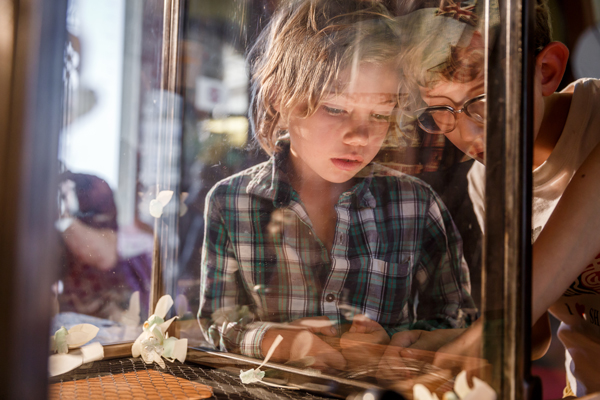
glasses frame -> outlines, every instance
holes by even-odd
[[[461,108],[457,110],[451,106],[447,105],[431,106],[423,108],[416,110],[415,114],[421,114],[425,112],[432,111],[446,111],[451,112],[454,118],[454,122],[451,129],[445,130],[440,129],[436,131],[426,128],[421,122],[419,118],[417,118],[418,123],[421,128],[427,132],[433,134],[444,134],[448,133],[452,131],[456,128],[457,122],[457,115],[463,113],[470,118],[478,123],[483,124],[486,118],[479,119],[470,114],[467,107],[478,101],[485,100],[486,96],[485,93],[474,97],[466,101]]]

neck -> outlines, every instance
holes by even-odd
[[[536,168],[543,164],[548,158],[554,149],[560,137],[565,126],[569,111],[572,97],[572,93],[555,93],[544,98],[544,116],[534,143],[533,156],[533,167]]]
[[[350,179],[348,182],[338,183],[331,182],[324,179],[305,165],[298,165],[297,161],[290,153],[287,169],[291,185],[303,201],[323,203],[330,203],[332,206],[336,204],[341,194],[351,188],[355,184],[355,179]]]

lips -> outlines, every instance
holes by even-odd
[[[338,168],[345,171],[353,170],[362,165],[363,161],[362,157],[354,155],[346,156],[336,158],[332,158],[331,160],[334,165]]]

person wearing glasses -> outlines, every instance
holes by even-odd
[[[581,79],[572,83],[560,92],[556,92],[566,68],[569,52],[564,43],[552,42],[548,10],[544,0],[536,0],[536,55],[534,84],[533,213],[532,223],[533,265],[532,321],[537,321],[533,330],[534,357],[540,358],[547,350],[551,340],[547,309],[562,322],[557,335],[566,348],[567,384],[564,396],[585,396],[600,391],[598,372],[600,365],[600,241],[598,233],[600,220],[600,81],[593,79]],[[452,46],[448,59],[432,68],[422,68],[423,74],[415,76],[425,106],[417,109],[414,116],[422,129],[431,134],[443,134],[464,153],[478,161],[469,171],[469,193],[482,229],[484,225],[485,151],[484,128],[486,101],[484,90],[484,44],[481,34],[472,29],[466,46]],[[391,345],[438,350],[434,364],[439,366],[448,365],[449,358],[444,353],[479,355],[481,324],[477,322],[458,338],[433,332],[409,332],[396,334]],[[385,380],[390,381],[391,364],[399,357],[385,357],[380,368]],[[445,17],[441,8],[433,18]]]
[[[457,109],[448,104],[448,98],[440,97],[429,98],[431,104],[442,103],[439,105],[435,105],[417,110],[419,126],[428,133],[435,134],[444,134],[456,145],[468,155],[483,164],[484,151],[483,140],[482,136],[476,134],[469,137],[464,136],[461,129],[457,129],[457,125],[472,125],[483,126],[485,117],[486,99],[485,93],[466,100],[461,107]],[[465,131],[468,136],[472,130],[467,127]],[[464,118],[459,117],[464,114]]]
[[[269,160],[219,182],[207,193],[201,272],[199,323],[206,342],[218,349],[256,358],[272,356],[271,361],[286,362],[332,372],[376,368],[389,336],[399,331],[413,328],[422,330],[466,327],[477,314],[470,293],[469,272],[463,257],[460,236],[439,196],[420,180],[372,163],[390,130],[399,104],[401,83],[398,71],[398,48],[393,20],[380,2],[308,0],[282,4],[266,26],[248,56],[252,87],[251,120],[256,140],[270,156]]]

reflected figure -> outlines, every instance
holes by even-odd
[[[201,274],[199,322],[207,341],[219,349],[262,359],[279,334],[284,338],[273,354],[272,360],[331,371],[351,369],[367,365],[375,368],[393,333],[411,329],[461,328],[467,326],[476,313],[470,293],[468,270],[462,254],[461,239],[443,203],[432,189],[421,181],[372,162],[394,123],[400,103],[399,44],[389,12],[379,3],[359,1],[338,2],[324,0],[296,2],[278,10],[249,54],[252,88],[251,118],[256,138],[271,159],[217,183],[207,195]]]
[[[60,218],[56,223],[56,228],[60,233],[64,247],[61,283],[57,287],[60,312],[73,312],[119,322],[123,313],[128,307],[131,294],[136,291],[140,292],[141,305],[145,308],[142,317],[147,314],[151,265],[151,255],[145,252],[129,257],[121,257],[118,247],[117,211],[112,190],[106,182],[94,175],[66,172],[60,176],[59,190],[61,213]]]
[[[547,311],[552,313],[562,322],[557,334],[567,350],[567,385],[565,395],[581,396],[600,393],[600,383],[597,372],[600,358],[600,322],[598,315],[600,300],[598,287],[600,242],[597,234],[600,218],[597,199],[600,194],[600,121],[598,110],[600,106],[600,81],[593,79],[581,79],[570,84],[564,90],[557,92],[567,65],[569,52],[564,44],[552,41],[548,8],[544,0],[536,0],[534,99],[532,112],[533,126],[533,176],[532,227],[533,255],[532,286],[533,358],[539,358],[548,350],[550,333]],[[484,42],[481,32],[466,21],[449,20],[456,26],[446,26],[446,32],[461,37],[462,46],[439,42],[437,48],[424,45],[432,43],[424,41],[415,46],[430,52],[447,53],[445,59],[436,58],[436,65],[422,63],[419,70],[423,72],[412,77],[418,85],[426,106],[416,111],[421,127],[433,133],[443,134],[466,154],[476,160],[468,176],[470,195],[483,230],[485,187],[485,147],[484,124],[487,99],[484,90]],[[440,367],[469,368],[469,359],[460,359],[455,355],[480,356],[482,324],[478,322],[457,338],[444,332],[413,332],[401,334],[394,338],[402,346],[439,351],[432,363]],[[448,18],[441,5],[437,13],[426,12],[430,19]],[[427,58],[413,59],[418,64]],[[488,20],[493,21],[497,16],[492,14]],[[388,364],[381,369],[391,371]]]

